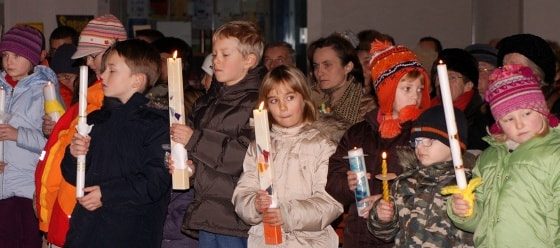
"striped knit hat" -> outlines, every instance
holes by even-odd
[[[73,60],[97,53],[103,52],[112,45],[115,41],[120,40],[118,41],[126,40],[127,35],[123,25],[114,15],[108,14],[106,15],[100,16],[90,21],[82,31],[80,35],[77,51],[72,57]]]
[[[36,65],[40,62],[40,58],[42,47],[43,41],[42,34],[36,29],[32,27],[24,25],[19,25],[13,27],[4,34],[0,42],[0,52],[9,51],[14,53],[27,59],[31,64]]]
[[[489,79],[489,87],[486,93],[486,101],[489,102],[490,108],[495,120],[498,120],[510,112],[520,109],[532,109],[546,116],[550,114],[543,94],[539,86],[539,81],[530,68],[519,65],[506,65],[501,68],[494,70]]]
[[[378,99],[379,105],[379,116],[380,125],[379,130],[382,138],[392,138],[400,134],[401,130],[400,123],[416,119],[422,111],[430,106],[430,102],[428,89],[430,84],[428,75],[419,62],[416,56],[410,50],[403,46],[399,45],[394,46],[387,42],[383,42],[376,40],[371,44],[371,51],[372,57],[370,64],[371,75]],[[400,110],[398,119],[392,119],[395,94],[399,82],[405,75],[414,70],[416,70],[423,74],[424,78],[424,88],[419,110],[416,106],[406,107]]]

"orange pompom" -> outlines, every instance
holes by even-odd
[[[393,138],[400,134],[401,132],[401,126],[398,119],[387,119],[383,120],[380,124],[379,130],[382,138]]]
[[[400,118],[401,122],[405,122],[411,120],[415,120],[418,118],[421,113],[420,109],[418,107],[414,105],[409,105],[411,106],[406,106],[402,108],[399,112],[399,120]]]
[[[371,48],[370,49],[370,53],[373,54],[378,51],[382,51],[391,46],[393,45],[388,41],[380,41],[376,39],[370,44]]]

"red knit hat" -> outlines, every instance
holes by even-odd
[[[399,45],[394,46],[387,42],[382,42],[377,40],[372,43],[370,52],[372,56],[370,64],[371,75],[378,99],[379,105],[379,115],[380,125],[379,130],[382,138],[392,138],[400,134],[401,130],[400,123],[416,119],[422,111],[430,107],[430,102],[428,89],[430,84],[428,75],[415,55],[410,50],[403,46]],[[420,108],[414,106],[406,107],[400,110],[398,119],[392,118],[395,95],[397,86],[399,82],[405,75],[415,70],[421,72],[424,78],[424,88],[421,101]]]

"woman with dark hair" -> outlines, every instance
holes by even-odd
[[[322,113],[329,113],[340,116],[351,123],[356,123],[362,120],[365,114],[375,108],[376,104],[372,95],[368,93],[363,94],[363,85],[364,77],[361,64],[356,53],[356,50],[348,40],[338,34],[333,34],[325,38],[321,38],[313,42],[308,49],[308,57],[313,85],[314,90],[319,90],[324,94],[319,99],[315,99],[315,103],[319,106]]]

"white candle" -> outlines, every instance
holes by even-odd
[[[369,185],[367,178],[363,149],[354,147],[356,148],[348,151],[348,155],[350,170],[356,173],[358,182],[354,191],[355,194],[356,204],[358,211],[358,215],[362,217],[361,211],[369,205],[369,202],[364,203],[360,203],[361,200],[370,196],[370,192]]]
[[[6,96],[6,92],[4,87],[0,86],[0,124],[3,124],[6,117],[5,110]],[[4,141],[0,141],[0,161],[4,162],[4,149],[3,144],[4,146]],[[0,173],[0,196],[3,195],[3,173]]]
[[[167,58],[168,82],[169,112],[170,124],[176,123],[184,125],[185,121],[184,99],[183,92],[182,61],[181,58],[177,58],[177,51],[175,51],[172,58]],[[186,162],[188,159],[188,154],[183,144],[177,143],[171,139],[171,156],[175,170],[172,175],[173,189],[181,190],[189,188],[189,178],[190,174]]]
[[[0,124],[4,124],[5,115],[5,111],[6,93],[4,87],[0,87]],[[4,141],[0,141],[0,161],[3,162],[4,160],[4,149],[3,147]],[[1,188],[1,184],[0,186]]]
[[[86,110],[87,112],[87,99],[88,79],[88,67],[86,66],[80,66],[79,90],[79,116],[85,116],[87,115]]]
[[[466,178],[464,170],[462,157],[458,138],[458,135],[453,106],[449,82],[446,65],[440,60],[437,66],[438,77],[440,86],[441,94],[442,101],[444,109],[447,128],[447,132],[449,137],[450,147],[454,165],[457,184],[460,189],[465,189],[467,186]]]
[[[52,104],[53,101],[57,101],[55,88],[53,83],[49,81],[45,86],[44,85],[43,92],[45,101],[45,105]],[[60,116],[61,113],[59,111],[51,109],[52,108],[45,107],[45,110],[46,114],[50,116],[52,120],[56,122],[59,120]]]
[[[260,189],[267,191],[272,200],[269,208],[278,208],[278,198],[275,190],[274,189],[274,177],[272,164],[270,159],[271,157],[271,147],[270,128],[268,118],[268,113],[266,109],[264,109],[264,102],[261,102],[258,109],[253,110],[253,114],[257,151],[257,165]],[[273,245],[282,243],[281,226],[271,226],[267,223],[263,223],[265,238],[265,244]]]
[[[87,136],[92,128],[87,125],[87,99],[88,77],[88,66],[80,66],[79,94],[79,102],[78,121],[77,130],[79,134],[83,136]],[[85,185],[85,175],[86,159],[86,155],[79,155],[77,159],[78,160],[77,164],[76,185],[76,196],[79,197],[85,196],[84,195],[83,189]]]

